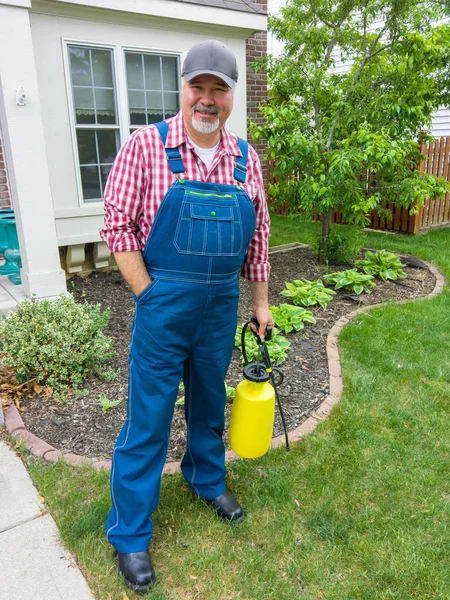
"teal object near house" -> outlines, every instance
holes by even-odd
[[[0,267],[0,275],[7,275],[11,282],[17,285],[21,283],[20,270],[21,264],[20,251],[14,212],[13,210],[8,209],[0,211],[0,252],[2,252],[5,258],[5,264]]]

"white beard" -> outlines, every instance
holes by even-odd
[[[218,129],[220,124],[219,117],[213,122],[208,121],[201,119],[197,120],[193,111],[192,118],[192,125],[195,130],[199,133],[205,134],[209,134],[214,132]]]

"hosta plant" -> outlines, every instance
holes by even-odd
[[[324,276],[324,278],[328,284],[333,286],[337,289],[344,289],[355,293],[359,295],[364,292],[369,294],[375,285],[373,281],[373,276],[369,274],[364,274],[359,272],[355,269],[351,269],[345,271],[328,274]]]
[[[301,307],[295,306],[288,304],[281,304],[277,307],[272,305],[270,308],[275,324],[278,328],[285,333],[289,333],[293,331],[298,331],[304,328],[304,322],[317,323],[311,312]]]
[[[291,345],[289,341],[274,328],[271,341],[266,342],[271,362],[276,365],[280,365],[286,360],[288,351]],[[248,327],[245,336],[245,343],[248,362],[256,360],[258,355],[258,346],[256,336]],[[241,343],[242,325],[237,327],[235,338],[235,346],[242,351]],[[242,363],[244,361],[243,354],[241,356]]]
[[[285,282],[286,289],[281,292],[281,295],[291,298],[295,305],[312,306],[318,304],[325,310],[332,297],[335,293],[334,290],[325,287],[321,280],[317,280],[313,282],[308,280],[294,280],[291,282]]]
[[[365,255],[365,259],[356,261],[355,265],[366,273],[385,281],[389,279],[392,280],[402,279],[408,277],[402,268],[402,264],[398,256],[385,250],[375,252],[367,251]]]

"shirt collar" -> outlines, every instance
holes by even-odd
[[[167,120],[169,128],[165,148],[177,148],[183,144],[188,145],[182,112],[180,111],[172,118]],[[224,126],[221,131],[221,143],[218,150],[223,150],[225,154],[236,156],[243,156],[238,146],[237,136],[233,134]]]

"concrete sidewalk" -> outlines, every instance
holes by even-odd
[[[0,275],[0,315],[6,314],[11,310],[15,309],[18,303],[22,301],[25,297],[23,293],[21,285],[15,285],[10,282],[7,275]]]
[[[0,440],[0,563],[1,567],[0,584],[0,599],[5,600],[95,600],[82,574],[70,554],[59,541],[59,532],[52,518],[46,511],[23,463],[5,443]]]

